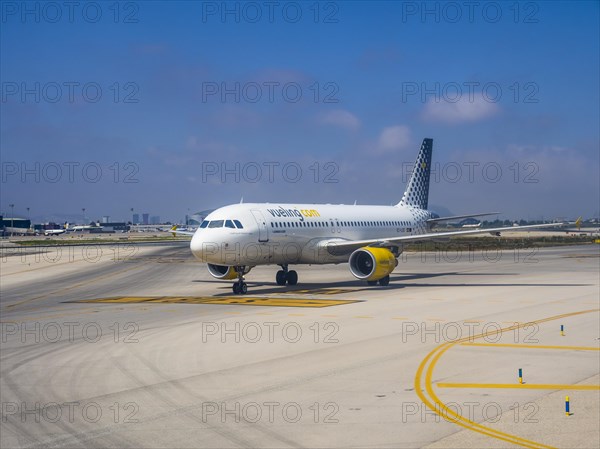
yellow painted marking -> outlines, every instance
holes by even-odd
[[[581,385],[559,384],[504,384],[482,383],[437,383],[436,386],[440,388],[472,388],[495,389],[540,389],[563,390],[600,390],[600,385]]]
[[[600,351],[600,347],[574,346],[548,345],[538,345],[516,344],[485,343],[462,343],[461,346],[471,346],[494,347],[521,348],[532,349],[547,349],[570,350],[579,350],[596,351]]]
[[[355,300],[340,300],[318,299],[296,298],[284,298],[262,297],[240,296],[213,297],[211,296],[201,297],[179,296],[159,296],[153,297],[131,296],[124,296],[120,297],[104,298],[75,301],[72,302],[99,303],[170,303],[193,304],[241,305],[264,306],[297,307],[310,307],[317,308],[348,304],[359,302]]]
[[[415,376],[415,391],[421,400],[433,411],[446,419],[451,416],[454,423],[463,427],[503,441],[529,448],[542,448],[551,449],[552,447],[544,444],[529,440],[479,424],[455,412],[442,402],[433,390],[432,379],[435,366],[446,351],[454,346],[471,340],[519,329],[532,324],[540,324],[546,322],[588,313],[600,311],[600,308],[568,313],[517,325],[501,329],[488,331],[474,336],[470,336],[451,342],[443,343],[428,353],[419,366]]]
[[[354,318],[367,319],[371,319],[375,317],[370,316],[354,316]]]

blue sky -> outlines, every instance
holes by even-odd
[[[82,2],[71,11],[61,2],[2,2],[0,74],[2,82],[0,137],[2,166],[1,210],[6,214],[15,203],[15,214],[48,217],[58,214],[80,214],[83,206],[88,217],[130,218],[130,208],[175,221],[187,213],[237,202],[316,202],[375,204],[397,203],[404,189],[407,167],[411,165],[423,137],[434,137],[434,174],[429,204],[458,213],[499,210],[507,217],[535,218],[597,216],[599,207],[599,89],[599,2],[481,2],[470,11],[463,2],[280,2],[270,11],[266,2],[151,2]]]

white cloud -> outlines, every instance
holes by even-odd
[[[348,129],[354,130],[360,128],[360,120],[353,114],[348,111],[340,109],[336,109],[338,110],[333,110],[321,115],[318,121],[322,124],[328,125],[332,125]]]
[[[379,137],[379,150],[384,151],[401,150],[406,148],[410,145],[411,141],[410,129],[406,126],[402,125],[397,125],[384,128]]]
[[[472,96],[466,95],[461,96],[458,100],[452,102],[442,99],[429,99],[426,103],[422,115],[425,120],[435,122],[439,122],[451,124],[456,124],[468,122],[474,122],[488,118],[498,113],[500,109],[497,104],[485,99],[479,92]]]

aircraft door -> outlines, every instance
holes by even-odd
[[[268,242],[269,239],[268,234],[268,228],[264,216],[260,210],[256,209],[252,209],[251,212],[256,220],[258,227],[259,233],[258,242]]]

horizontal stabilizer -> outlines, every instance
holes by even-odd
[[[195,232],[191,231],[178,230],[176,225],[175,225],[168,231],[172,233],[174,237],[178,235],[193,236]]]

